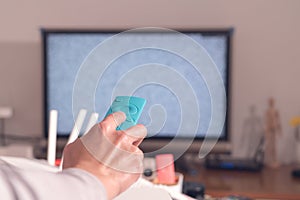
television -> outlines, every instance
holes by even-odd
[[[83,126],[87,126],[88,116],[94,112],[99,114],[98,122],[102,120],[115,96],[121,95],[132,96],[138,96],[146,99],[147,103],[139,121],[147,127],[149,133],[140,147],[150,155],[165,152],[176,152],[182,143],[184,147],[181,153],[195,148],[199,150],[199,143],[205,141],[229,141],[230,93],[230,67],[232,28],[224,29],[212,29],[174,30],[155,28],[146,28],[130,30],[97,30],[75,29],[42,29],[44,76],[44,127],[45,137],[48,136],[48,116],[51,109],[58,110],[58,128],[57,133],[59,138],[67,138],[72,130],[77,115],[82,108],[86,109],[88,114]],[[222,116],[220,122],[212,123],[213,115]],[[210,125],[222,127],[216,132],[210,130]],[[218,94],[225,90],[225,95]],[[214,98],[213,93],[220,96]]]

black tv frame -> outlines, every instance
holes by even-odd
[[[226,142],[230,141],[230,133],[229,135],[230,127],[230,115],[231,89],[231,73],[232,47],[232,36],[235,29],[231,27],[229,28],[191,29],[172,29],[184,34],[185,33],[200,33],[204,35],[208,35],[212,36],[217,35],[221,35],[226,36],[227,55],[226,56],[226,67],[227,71],[226,78],[226,83],[225,87],[226,91],[226,116],[224,126],[225,135],[221,137],[218,140]],[[43,108],[44,126],[44,137],[48,139],[48,133],[49,125],[48,127],[49,120],[48,105],[47,100],[48,96],[47,91],[47,66],[48,62],[47,57],[47,36],[50,34],[59,34],[63,33],[72,34],[79,34],[81,33],[86,34],[105,33],[112,34],[116,34],[127,30],[125,29],[65,29],[41,28],[42,47],[43,73]],[[153,137],[149,138],[145,138],[146,142],[150,140],[165,141],[162,143],[169,141],[173,137]],[[58,134],[57,138],[67,138],[68,136]],[[204,137],[198,137],[193,140],[203,141]],[[179,139],[183,141],[188,139],[182,138]]]

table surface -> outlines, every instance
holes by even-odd
[[[236,171],[213,169],[207,169],[202,165],[198,165],[196,173],[190,174],[183,172],[185,176],[185,181],[189,181],[201,183],[205,185],[205,193],[212,196],[217,197],[222,197],[232,195],[236,195],[254,198],[277,199],[295,199],[300,200],[300,178],[295,178],[291,176],[291,171],[298,168],[299,170],[300,166],[292,165],[280,166],[279,168],[275,169],[265,167],[262,171],[258,172],[240,171]]]

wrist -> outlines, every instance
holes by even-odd
[[[108,200],[110,200],[112,199],[121,193],[121,187],[119,182],[114,180],[114,177],[108,176],[97,176],[97,177],[102,183],[106,191],[107,197]]]

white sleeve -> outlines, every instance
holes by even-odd
[[[22,169],[5,162],[0,162],[0,195],[1,199],[10,200],[54,200],[52,199],[61,200],[66,200],[70,199],[75,200],[106,200],[106,192],[101,182],[93,175],[83,170],[75,168],[68,169],[61,172],[51,172],[43,170],[38,170]]]

